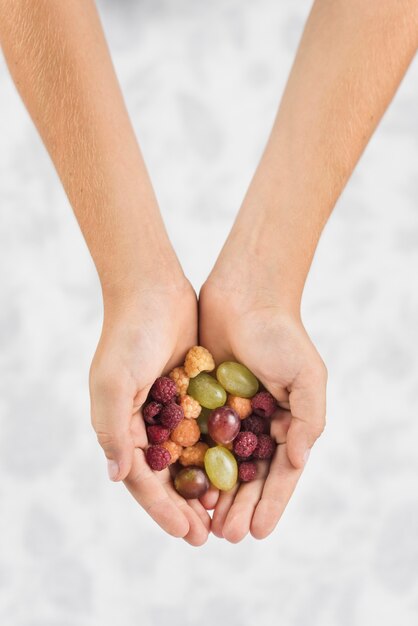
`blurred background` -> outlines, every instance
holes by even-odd
[[[214,537],[200,550],[162,534],[121,485],[108,482],[103,454],[90,427],[87,379],[89,366],[100,331],[102,312],[98,278],[57,176],[1,60],[0,69],[0,623],[5,626],[212,625],[364,626],[418,623],[418,291],[417,286],[418,252],[418,64],[413,63],[392,105],[362,159],[322,237],[305,292],[304,321],[330,370],[327,431],[315,448],[298,489],[275,533],[261,543],[249,538],[236,547]],[[119,78],[176,251],[197,290],[209,272],[240,204],[268,134],[311,2],[304,0],[214,0],[210,2],[155,0],[104,2],[98,4]]]

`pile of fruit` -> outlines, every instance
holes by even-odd
[[[166,377],[160,377],[154,382],[142,412],[146,423],[149,443],[145,453],[148,464],[153,470],[160,471],[171,465],[176,469],[184,467],[175,473],[174,487],[185,498],[199,498],[206,492],[210,484],[223,491],[230,490],[238,481],[247,482],[257,477],[257,460],[269,460],[273,455],[276,445],[270,434],[270,419],[277,407],[276,399],[266,390],[259,391],[259,382],[245,365],[230,361],[222,363],[215,369],[214,359],[207,349],[201,346],[195,346],[187,353],[184,365],[176,368]]]

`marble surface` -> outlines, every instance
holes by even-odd
[[[0,623],[5,626],[162,626],[208,626],[216,622],[236,626],[336,626],[413,625],[418,621],[418,418],[418,289],[418,177],[418,64],[413,63],[390,109],[364,155],[324,233],[312,269],[304,301],[304,319],[330,370],[328,428],[311,456],[306,473],[276,532],[262,543],[249,538],[236,547],[214,538],[198,551],[161,533],[123,488],[107,481],[103,456],[90,429],[87,374],[102,320],[97,277],[53,168],[1,60],[0,69]],[[186,270],[197,287],[203,282],[229,228],[266,139],[310,4],[304,0],[215,0],[211,2],[158,0],[102,2],[99,6],[127,103],[156,187],[168,229]]]

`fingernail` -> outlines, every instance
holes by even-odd
[[[312,450],[308,448],[305,453],[303,458],[304,464],[306,464],[309,458],[310,453],[311,451]]]
[[[117,462],[113,460],[107,460],[108,473],[110,480],[115,481],[118,475],[119,471],[119,466]]]

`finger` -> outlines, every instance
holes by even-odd
[[[211,525],[211,530],[218,538],[223,538],[223,533],[222,531],[225,520],[240,485],[237,483],[234,488],[228,491],[221,492],[217,503],[214,512]]]
[[[290,426],[292,417],[290,411],[279,409],[273,415],[271,419],[270,430],[270,434],[275,440],[277,444],[281,444],[286,443],[288,431]]]
[[[251,522],[250,531],[254,538],[258,539],[262,539],[266,537],[273,531],[279,520],[291,496],[302,473],[303,469],[297,469],[290,463],[287,452],[287,444],[277,446],[262,493],[261,498],[257,505]]]
[[[194,499],[185,501],[172,487],[170,482],[168,485],[169,494],[177,506],[180,511],[182,511],[189,523],[189,531],[183,538],[186,542],[195,547],[203,545],[207,540],[210,527],[210,519],[208,514],[198,500]]]
[[[130,428],[132,416],[132,398],[123,389],[109,388],[102,390],[91,389],[91,420],[99,443],[103,449],[108,462],[108,471],[110,479],[115,481],[122,480],[129,474],[132,466],[134,447],[134,442]]]
[[[205,509],[210,510],[214,509],[218,501],[220,493],[218,489],[213,486],[211,486],[205,494],[200,498],[200,502],[201,502]]]
[[[158,477],[147,464],[143,450],[137,448],[134,452],[132,468],[124,482],[127,488],[136,500],[155,521],[161,528],[174,537],[184,537],[189,533],[190,525],[188,518],[168,494],[164,485],[161,481],[161,477]],[[164,470],[166,480],[171,480],[168,470]]]
[[[268,464],[265,462],[259,462],[257,466],[257,477],[250,482],[241,484],[239,488],[232,504],[226,516],[222,530],[223,537],[231,543],[238,543],[248,534],[255,508],[260,499],[268,470]]]
[[[306,461],[311,448],[324,429],[325,425],[326,401],[326,370],[325,366],[316,368],[315,372],[302,370],[290,389],[289,400],[292,419],[287,435],[288,456],[295,468],[302,468]]]

